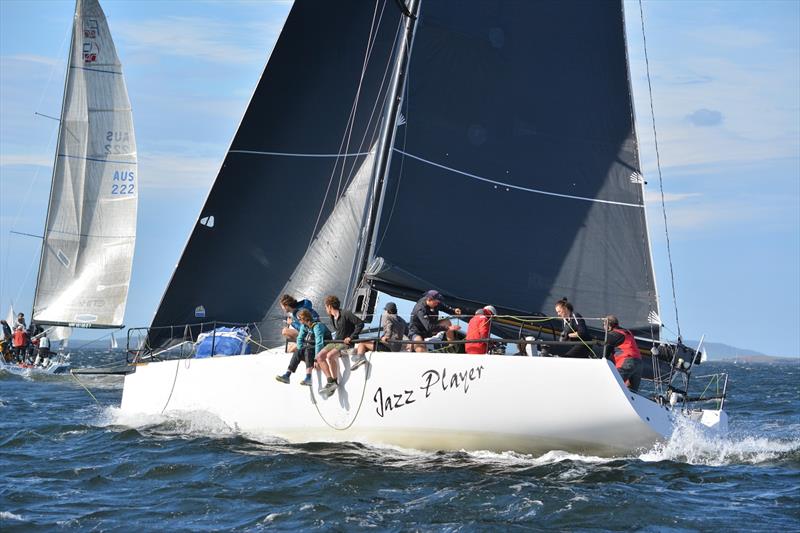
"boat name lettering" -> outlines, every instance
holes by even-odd
[[[382,387],[378,387],[377,391],[373,397],[373,401],[377,403],[376,411],[380,418],[384,416],[385,412],[405,406],[415,402],[416,400],[412,399],[414,390],[404,390],[402,394],[389,394],[385,399],[383,392]]]
[[[446,367],[440,372],[433,369],[427,370],[421,374],[423,382],[418,388],[425,393],[424,398],[429,398],[440,385],[442,391],[453,390],[461,388],[466,395],[469,389],[470,383],[481,378],[484,367],[480,365],[461,372],[456,372],[449,376]],[[405,390],[401,393],[384,393],[382,387],[378,387],[373,397],[373,401],[377,404],[376,409],[378,416],[383,417],[388,412],[416,402],[414,395],[415,390]]]
[[[439,382],[443,391],[450,389],[456,389],[463,385],[464,393],[468,393],[470,381],[471,382],[481,378],[481,373],[484,368],[482,365],[477,367],[472,368],[467,371],[454,373],[448,381],[447,376],[447,368],[443,369],[441,374],[435,370],[428,370],[421,374],[426,383],[419,388],[425,391],[425,397],[428,398],[432,393],[431,388]]]

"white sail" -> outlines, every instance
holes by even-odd
[[[77,3],[48,214],[34,304],[33,320],[46,323],[62,323],[86,326],[114,326],[122,324],[131,272],[136,226],[138,183],[136,149],[131,110],[122,71],[103,11],[96,0],[79,0]]]

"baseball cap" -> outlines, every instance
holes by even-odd
[[[429,299],[440,301],[444,300],[443,299],[442,296],[440,292],[435,290],[430,290],[425,293],[425,297]]]

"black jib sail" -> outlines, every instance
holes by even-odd
[[[261,322],[261,336],[275,339],[280,323],[275,301],[283,291],[319,301],[324,294],[345,292],[350,277],[374,158],[373,150],[386,96],[395,42],[403,20],[394,1],[317,2],[304,0],[295,2],[155,316],[152,327],[217,321],[238,323]],[[164,343],[169,330],[152,330],[150,338],[151,345]]]
[[[628,70],[622,4],[618,1],[480,1],[440,0],[422,3],[412,48],[405,97],[385,187],[367,276],[373,286],[396,296],[416,296],[433,287],[463,306],[491,303],[504,312],[553,314],[553,302],[566,295],[586,317],[615,313],[626,328],[651,335],[648,313],[658,309],[646,224]]]

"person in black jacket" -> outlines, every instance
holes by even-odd
[[[583,344],[591,339],[584,320],[580,314],[575,312],[571,303],[565,298],[563,298],[555,303],[556,314],[563,319],[562,329],[560,337],[560,341],[578,341],[582,344],[574,345],[561,357],[576,358],[595,358],[596,356],[588,344]]]
[[[435,290],[428,290],[416,304],[412,311],[409,324],[409,336],[412,341],[423,341],[428,338],[443,330],[440,324],[438,315],[440,310],[452,314],[461,315],[461,308],[453,308],[443,303],[441,293]],[[413,349],[417,352],[423,353],[427,351],[425,344],[416,344]]]
[[[364,322],[352,312],[340,309],[340,299],[334,295],[328,295],[325,300],[325,308],[331,319],[335,338],[338,342],[334,344],[329,344],[317,354],[317,362],[320,368],[327,378],[327,384],[319,391],[323,396],[328,397],[335,391],[338,385],[338,361],[341,351],[352,346],[353,342],[364,327]]]

